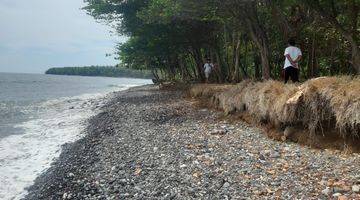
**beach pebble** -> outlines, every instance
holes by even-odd
[[[227,182],[226,181],[223,185],[224,188],[228,188],[230,185],[231,184]]]
[[[360,185],[353,185],[352,187],[352,191],[356,193],[360,193]]]
[[[226,129],[215,129],[211,131],[210,134],[213,135],[224,135],[228,132],[227,131]]]
[[[280,154],[279,153],[275,151],[276,152],[272,152],[270,156],[270,158],[279,158],[280,156]]]
[[[339,197],[343,195],[340,193],[335,193],[331,196],[335,197]]]
[[[348,197],[343,195],[342,196],[338,196],[338,200],[348,200]]]

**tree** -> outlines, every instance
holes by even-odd
[[[324,1],[316,0],[304,0],[303,2],[311,9],[321,16],[321,18],[331,25],[350,43],[352,52],[351,63],[359,75],[360,73],[360,51],[359,44],[360,46],[359,37],[360,33],[358,27],[359,29],[359,24],[360,0],[348,0],[342,1],[328,0]]]
[[[124,66],[137,69],[149,69],[155,74],[162,74],[162,78],[174,80],[179,79],[186,81],[203,81],[203,66],[205,58],[211,58],[218,67],[214,72],[213,81],[222,82],[238,82],[247,78],[265,79],[274,78],[279,78],[282,71],[284,60],[283,52],[286,46],[286,41],[291,37],[295,37],[300,47],[303,51],[303,60],[301,64],[301,74],[303,79],[323,75],[348,74],[359,74],[360,53],[359,46],[359,0],[346,0],[342,1],[328,0],[202,0],[129,0],[125,1],[113,0],[84,0],[88,4],[85,8],[90,15],[115,27],[116,31],[131,38],[126,42],[118,45],[116,54]]]

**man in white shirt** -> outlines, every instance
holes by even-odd
[[[294,45],[296,45],[296,44],[294,39],[289,39],[288,44],[289,42],[289,46],[285,49],[284,57],[285,55],[285,62],[284,66],[285,74],[285,83],[287,83],[290,77],[293,83],[298,82],[299,82],[299,61],[300,61],[302,57],[302,53],[300,49]]]
[[[207,59],[205,64],[204,65],[204,70],[206,81],[207,84],[208,82],[208,80],[212,70],[214,66],[211,62],[210,59]]]

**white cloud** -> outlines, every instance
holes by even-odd
[[[59,54],[67,54],[67,57],[77,54],[85,55],[87,53],[93,57],[97,55],[104,58],[104,63],[109,63],[109,58],[105,58],[105,53],[111,53],[116,42],[124,41],[124,38],[112,37],[110,34],[110,28],[104,25],[98,23],[90,16],[89,16],[80,8],[84,6],[83,0],[0,0],[0,53],[0,70],[5,65],[12,65],[22,67],[24,61],[16,60],[11,60],[18,54],[24,56],[26,60],[26,51],[40,51],[49,52],[50,57]],[[54,59],[54,66],[59,63],[58,59]],[[36,72],[36,66],[42,62],[37,62],[33,67]],[[99,62],[100,58],[95,58],[96,62]],[[31,56],[35,52],[28,52]],[[46,58],[48,63],[50,58]],[[88,59],[83,62],[88,63]],[[31,66],[32,62],[27,64]]]

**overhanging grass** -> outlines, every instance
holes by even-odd
[[[193,97],[199,97],[208,99],[214,105],[223,110],[227,115],[234,112],[250,114],[256,121],[266,123],[278,128],[282,128],[290,126],[296,126],[308,131],[311,135],[326,135],[328,131],[334,131],[342,137],[351,137],[355,138],[359,137],[360,127],[360,77],[352,77],[344,76],[340,77],[322,77],[309,80],[301,85],[289,84],[286,85],[281,82],[271,80],[263,82],[256,82],[248,80],[235,85],[222,85],[200,84],[192,86],[189,93]]]

